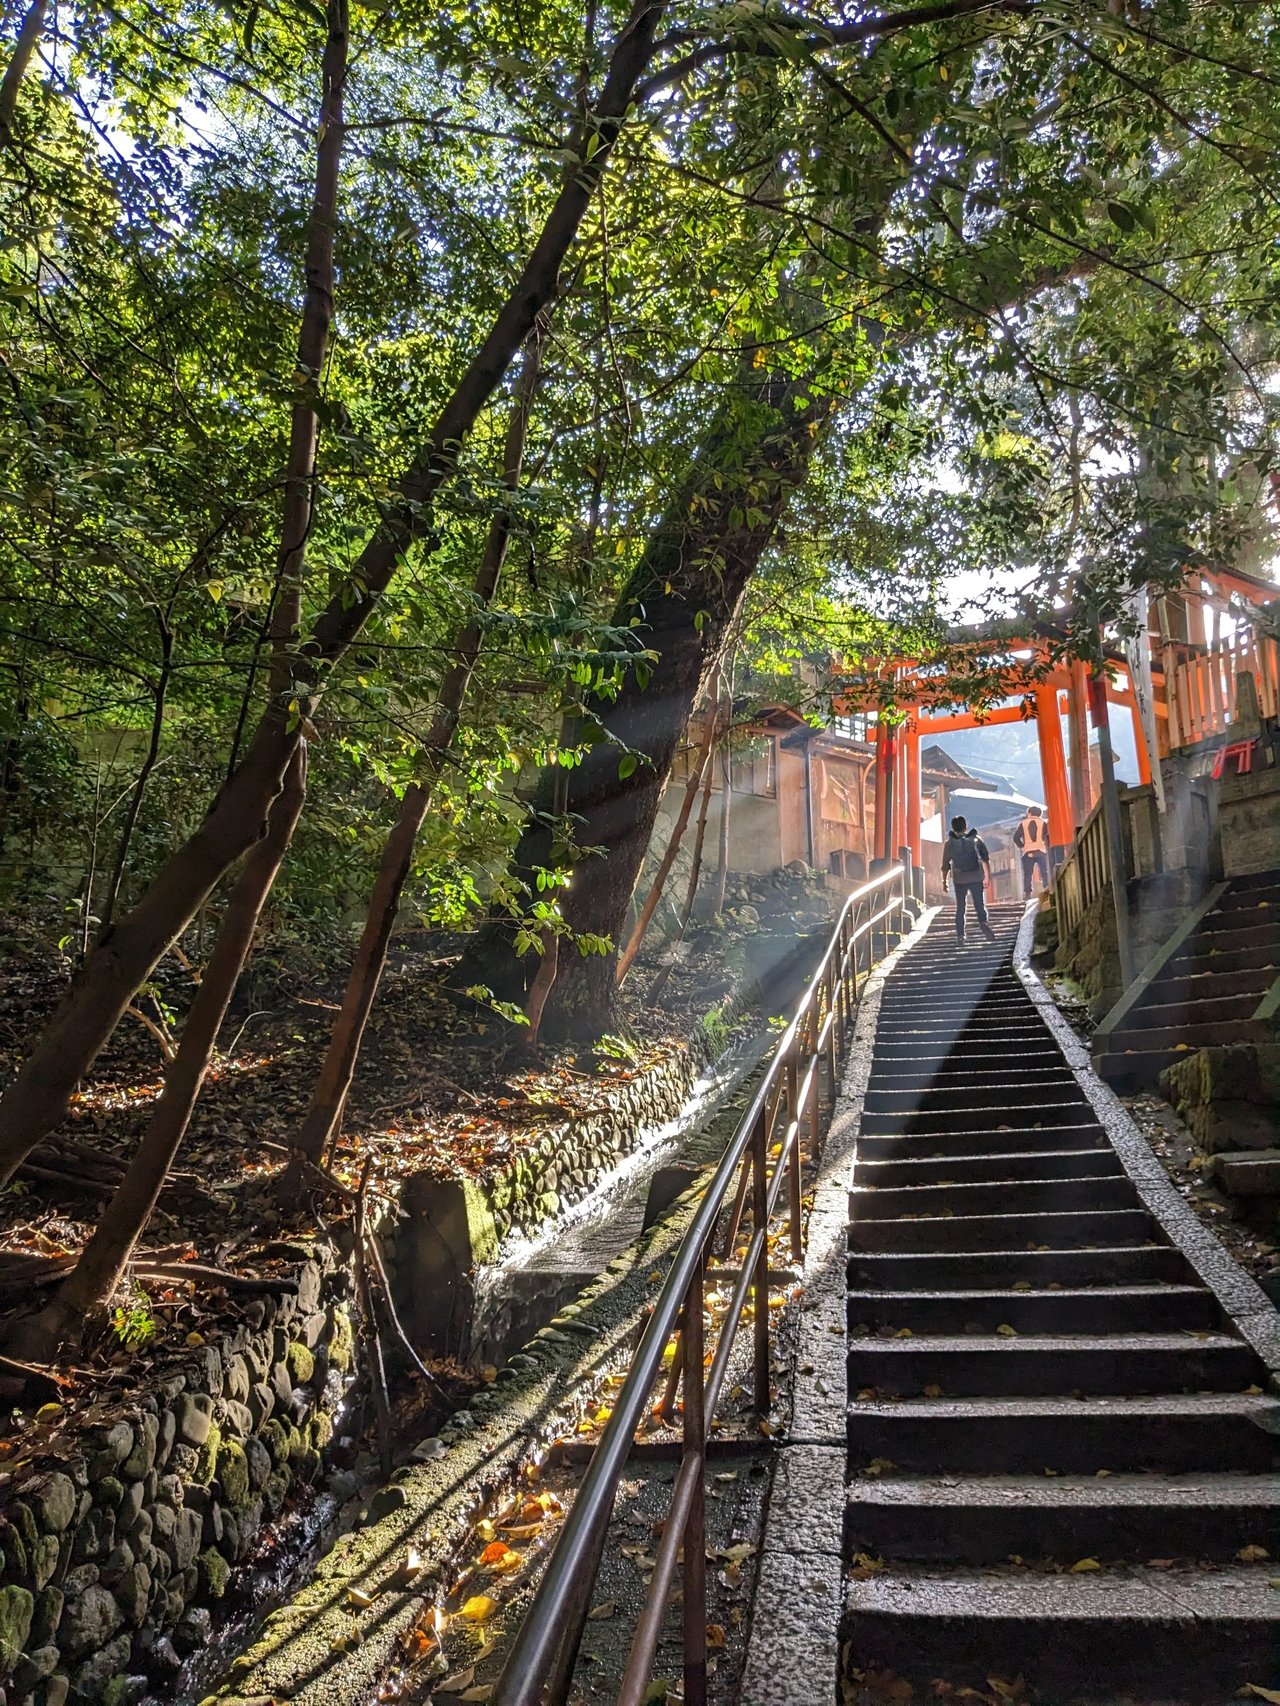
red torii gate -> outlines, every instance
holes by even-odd
[[[1036,722],[1053,863],[1058,863],[1094,804],[1088,756],[1087,712],[1089,701],[1088,669],[1083,663],[1050,663],[1048,638],[1035,634],[982,641],[982,650],[1013,654],[1015,662],[999,664],[993,679],[1019,701],[992,709],[944,710],[937,701],[955,702],[954,677],[944,683],[926,673],[931,666],[917,662],[886,663],[875,674],[881,682],[890,671],[903,721],[893,726],[878,716],[875,731],[875,859],[889,862],[909,848],[912,865],[921,864],[921,739],[974,728],[1027,721]],[[1150,760],[1131,679],[1124,686],[1112,679],[1114,670],[1129,671],[1125,659],[1112,655],[1106,658],[1106,700],[1129,710],[1133,723],[1140,784],[1151,782]],[[848,689],[837,696],[834,707],[841,713],[877,710],[880,697],[870,681],[863,689]],[[1061,715],[1068,717],[1069,753],[1062,738]]]

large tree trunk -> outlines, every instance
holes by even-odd
[[[598,743],[569,775],[565,810],[580,845],[600,850],[578,860],[560,906],[570,930],[619,938],[651,836],[659,800],[677,748],[710,671],[717,667],[741,601],[789,496],[805,477],[817,433],[830,405],[812,399],[814,384],[777,377],[760,382],[749,395],[726,406],[704,442],[693,478],[649,542],[614,612],[619,625],[642,614],[638,637],[657,656],[645,687],[631,674],[616,699],[591,706],[616,743]],[[543,1028],[550,1034],[597,1034],[612,1023],[615,995],[614,957],[561,954],[559,975],[546,1009]],[[553,862],[551,772],[543,777],[536,811],[517,849],[515,867],[524,879]],[[473,952],[474,979],[508,994],[524,977],[494,930]],[[619,774],[619,751],[639,752],[642,761],[625,777]]]
[[[479,614],[457,634],[451,666],[442,685],[422,755],[429,776],[405,789],[395,824],[385,844],[362,933],[339,1012],[304,1121],[295,1140],[297,1149],[318,1163],[342,1117],[367,1023],[384,970],[390,940],[421,826],[451,746],[484,637]],[[530,413],[539,378],[542,327],[531,335],[504,445],[503,484],[514,493],[521,477]],[[492,519],[472,594],[479,612],[487,608],[496,594],[509,542],[512,516],[506,507]]]
[[[233,888],[215,945],[186,1019],[178,1051],[166,1072],[164,1089],[122,1179],[75,1266],[52,1302],[35,1320],[21,1324],[15,1341],[24,1355],[40,1360],[53,1356],[63,1342],[77,1342],[86,1320],[109,1299],[150,1219],[204,1083],[218,1035],[253,940],[258,921],[288,847],[303,804],[305,792],[305,746],[298,747],[272,811],[267,833],[253,848]]]
[[[201,827],[163,867],[139,902],[95,948],[38,1044],[0,1103],[0,1183],[5,1183],[28,1153],[64,1116],[69,1097],[113,1030],[129,1000],[223,875],[261,834],[299,740],[324,686],[382,596],[409,548],[431,530],[435,496],[455,471],[462,443],[541,313],[557,293],[559,272],[602,176],[651,52],[662,0],[638,0],[616,43],[600,99],[574,136],[575,155],[530,256],[486,337],[444,407],[424,448],[399,483],[401,493],[291,660],[291,680],[268,704],[243,760],[211,806]]]

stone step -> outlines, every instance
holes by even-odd
[[[1123,1172],[1104,1178],[1053,1177],[1028,1179],[1015,1177],[1011,1164],[1001,1179],[953,1183],[919,1184],[896,1186],[863,1185],[861,1168],[855,1176],[858,1182],[850,1194],[850,1215],[856,1220],[1018,1214],[1033,1212],[1091,1211],[1134,1208],[1138,1201],[1135,1185]]]
[[[993,1051],[985,1049],[971,1055],[948,1049],[941,1049],[927,1054],[913,1051],[901,1056],[877,1057],[873,1063],[873,1090],[895,1091],[921,1086],[938,1088],[949,1092],[999,1083],[1014,1075],[1031,1075],[1035,1082],[1046,1082],[1063,1077],[1061,1056],[1047,1050],[1030,1057],[1016,1054],[993,1055]]]
[[[929,1080],[921,1087],[876,1073],[864,1096],[865,1112],[925,1111],[935,1109],[945,1115],[954,1108],[966,1111],[976,1106],[989,1115],[993,1109],[1006,1111],[1069,1101],[1084,1105],[1075,1080],[1065,1065],[1056,1073],[1038,1072],[1032,1077],[1001,1080],[993,1074],[971,1071],[941,1079]]]
[[[1093,1056],[1093,1069],[1113,1088],[1122,1093],[1129,1094],[1157,1088],[1161,1072],[1183,1059],[1186,1051],[1167,1049],[1130,1051],[1119,1053],[1109,1052]]]
[[[1219,968],[1206,972],[1192,974],[1172,970],[1151,985],[1146,999],[1132,1011],[1143,1012],[1153,1007],[1180,1006],[1196,1006],[1213,999],[1251,996],[1255,1005],[1269,989],[1277,974],[1275,967],[1265,966],[1247,971],[1228,972]]]
[[[1197,976],[1203,974],[1233,974],[1270,970],[1273,976],[1280,973],[1280,943],[1254,940],[1233,948],[1206,947],[1194,937],[1190,945],[1169,962],[1168,971],[1175,976]]]
[[[852,1249],[847,1262],[850,1288],[883,1291],[893,1289],[926,1295],[947,1290],[965,1292],[1026,1281],[1038,1292],[1056,1283],[1068,1289],[1157,1284],[1191,1284],[1195,1273],[1182,1253],[1169,1244],[1150,1242],[1105,1248],[983,1251],[867,1252]]]
[[[897,1131],[990,1132],[1021,1125],[1059,1126],[1080,1124],[1084,1118],[1093,1118],[1092,1109],[1081,1093],[1076,1092],[1071,1098],[1003,1108],[973,1104],[943,1108],[899,1109],[868,1108],[863,1115],[862,1128],[874,1134],[887,1134]]]
[[[1001,1125],[998,1129],[905,1133],[864,1131],[858,1142],[858,1164],[872,1160],[944,1159],[1007,1153],[1054,1152],[1065,1146],[1114,1153],[1099,1122],[1092,1119],[1073,1124]]]
[[[1138,1003],[1131,1011],[1129,1018],[1133,1029],[1158,1029],[1176,1027],[1210,1027],[1238,1020],[1250,1020],[1264,992],[1248,990],[1237,993],[1222,993],[1210,998],[1182,1001],[1174,997],[1166,998],[1165,988],[1157,983],[1149,999]]]
[[[873,1330],[911,1328],[914,1333],[968,1333],[970,1329],[989,1334],[1005,1323],[1021,1333],[1088,1333],[1173,1330],[1214,1331],[1223,1325],[1222,1311],[1211,1291],[1182,1283],[1022,1290],[998,1289],[919,1291],[857,1289],[848,1293],[847,1318],[851,1332],[860,1325]]]
[[[1214,1158],[1213,1169],[1215,1178],[1223,1191],[1230,1195],[1249,1197],[1280,1197],[1280,1148],[1273,1147],[1268,1149],[1235,1151],[1220,1153]]]
[[[1028,1560],[1052,1559],[1069,1564],[1090,1556],[1103,1563],[1125,1559],[1141,1565],[1151,1558],[1229,1562],[1247,1545],[1271,1546],[1280,1530],[1280,1476],[1195,1473],[1176,1477],[1116,1476],[860,1477],[849,1486],[844,1550],[902,1562],[943,1560],[975,1566],[1006,1561],[1014,1554]]]
[[[1233,938],[1252,936],[1255,940],[1280,941],[1280,908],[1273,905],[1259,906],[1256,902],[1250,906],[1241,904],[1221,906],[1202,920],[1195,934],[1197,940],[1229,941]]]
[[[1055,1069],[1061,1066],[1062,1054],[1043,1037],[1038,1045],[1020,1049],[999,1047],[987,1042],[966,1042],[940,1043],[927,1049],[915,1044],[903,1044],[894,1040],[878,1041],[874,1049],[872,1071],[877,1080],[904,1070],[924,1071],[939,1067],[962,1072],[985,1070],[997,1074],[1016,1071],[1036,1071],[1044,1067]]]
[[[1016,1177],[1022,1180],[1103,1178],[1122,1175],[1123,1170],[1118,1156],[1109,1146],[1099,1147],[1096,1143],[1088,1146],[1023,1151],[1015,1147],[996,1152],[898,1159],[859,1155],[856,1176],[858,1184],[879,1190],[887,1186],[966,1184]]]
[[[1228,1472],[1274,1472],[1280,1465],[1280,1403],[1263,1395],[1196,1393],[1119,1397],[978,1397],[934,1400],[914,1398],[850,1404],[847,1421],[851,1471],[859,1471],[879,1461],[910,1473],[983,1473],[996,1464],[1006,1473],[1043,1474],[1046,1470],[1091,1475],[1104,1468],[1117,1472],[1155,1471],[1165,1474]]]
[[[1240,1569],[1212,1574],[1135,1570],[1081,1574],[889,1571],[849,1584],[841,1633],[845,1675],[875,1667],[927,1686],[936,1679],[956,1688],[994,1675],[1008,1680],[1022,1675],[1038,1700],[1113,1703],[1132,1689],[1143,1700],[1222,1703],[1260,1675],[1276,1681],[1276,1657],[1280,1650],[1280,1598],[1261,1571]]]
[[[973,1216],[941,1216],[857,1220],[850,1225],[850,1249],[899,1252],[1012,1251],[1041,1246],[1051,1249],[1131,1245],[1155,1236],[1157,1225],[1146,1209],[1097,1210]]]
[[[919,1333],[908,1339],[851,1339],[848,1358],[849,1390],[874,1389],[886,1396],[917,1397],[933,1386],[949,1397],[1010,1395],[1127,1394],[1241,1391],[1266,1379],[1266,1369],[1252,1349],[1237,1338],[1222,1333],[1131,1332],[1108,1335],[975,1336]]]
[[[1266,1043],[1275,1041],[1276,1034],[1274,1025],[1248,1020],[1209,1023],[1126,1026],[1110,1034],[1108,1048],[1111,1053],[1165,1051],[1183,1053],[1204,1047],[1230,1045],[1238,1043]]]

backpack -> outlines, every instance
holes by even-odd
[[[981,862],[977,848],[975,835],[968,832],[962,835],[951,834],[948,843],[951,855],[951,867],[953,876],[956,881],[978,879],[981,875]]]

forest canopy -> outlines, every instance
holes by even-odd
[[[1049,611],[1084,576],[1104,617],[1132,585],[1173,582],[1198,561],[1259,562],[1272,548],[1263,499],[1275,465],[1279,44],[1273,7],[1194,0],[946,0],[916,6],[486,3],[129,0],[95,9],[27,0],[0,36],[0,895],[60,947],[73,982],[0,1104],[0,1177],[63,1119],[69,1098],[160,960],[198,924],[204,975],[183,1017],[128,1225],[176,1152],[255,937],[350,938],[355,969],[302,1144],[316,1158],[337,1126],[396,917],[489,935],[475,979],[518,1024],[532,965],[560,956],[548,1014],[570,1029],[602,1012],[664,786],[692,715],[736,680],[821,717],[832,666],[941,646],[958,576],[992,588],[992,610]]]

